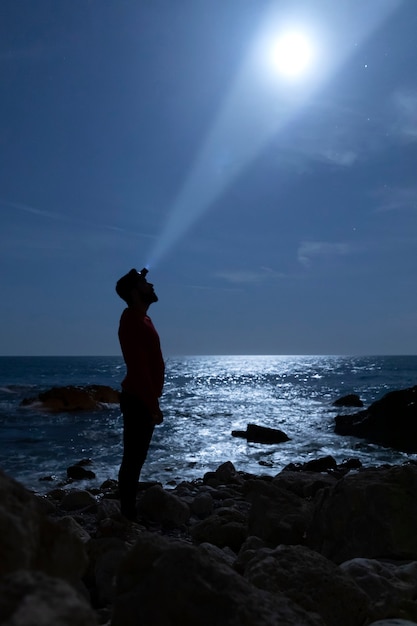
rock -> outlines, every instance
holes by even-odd
[[[370,604],[369,614],[372,620],[386,619],[394,615],[400,618],[417,621],[417,562],[405,563],[395,563],[361,558],[357,558],[340,564],[341,570],[349,575],[366,594],[369,598]]]
[[[66,531],[72,536],[76,536],[84,545],[88,543],[91,539],[90,534],[71,516],[67,515],[60,518],[56,521],[57,525]]]
[[[202,543],[198,545],[199,552],[221,563],[227,564],[229,567],[233,567],[236,560],[236,555],[230,548],[226,547],[223,549],[220,548],[211,543]]]
[[[60,503],[60,507],[65,511],[72,511],[81,510],[91,506],[97,506],[97,502],[94,496],[89,492],[85,490],[71,490],[64,496]]]
[[[411,622],[407,619],[398,619],[394,617],[386,619],[376,621],[378,622],[373,622],[367,626],[417,626],[417,622]]]
[[[119,392],[105,385],[90,385],[86,386],[75,386],[55,387],[32,398],[26,398],[21,402],[21,406],[30,406],[34,404],[40,404],[44,408],[53,411],[82,411],[94,410],[102,408],[108,404],[115,404],[119,403]]]
[[[208,542],[220,548],[228,547],[237,553],[247,536],[247,520],[245,515],[236,509],[226,508],[220,508],[213,514],[195,525],[191,530],[191,535],[194,542],[199,543]]]
[[[203,477],[203,483],[212,487],[217,487],[221,485],[238,485],[242,484],[242,479],[232,463],[229,461],[222,464],[213,472],[207,472]]]
[[[193,499],[190,506],[192,513],[201,519],[207,518],[213,511],[213,500],[212,496],[208,493],[200,493]]]
[[[291,440],[282,430],[270,428],[248,423],[246,431],[232,431],[232,436],[245,438],[248,442],[263,443],[267,444],[280,443]]]
[[[122,560],[128,552],[128,547],[122,539],[115,537],[93,539],[88,546],[90,564],[87,576],[89,580],[89,585],[92,591],[95,606],[102,607],[109,606],[113,602],[115,593],[115,579],[117,571]]]
[[[247,564],[244,570],[244,576],[253,584],[260,588],[273,593],[282,593],[309,613],[318,613],[327,626],[354,626],[365,623],[368,611],[368,597],[357,585],[351,577],[337,566],[319,554],[303,546],[279,546],[273,550],[267,549],[260,549]]]
[[[325,473],[309,471],[304,472],[297,468],[294,470],[287,469],[291,466],[287,466],[271,480],[273,485],[292,493],[302,498],[311,498],[320,490],[334,485],[337,481],[339,477],[331,473]]]
[[[87,563],[85,549],[81,540],[65,520],[56,521],[47,517],[37,499],[21,485],[0,471],[0,576],[8,574],[17,570],[32,569],[37,569],[51,576],[57,576],[75,584],[83,574]]]
[[[340,407],[363,407],[363,403],[358,394],[348,394],[340,398],[339,398],[333,402],[333,406]]]
[[[335,562],[340,563],[358,557],[401,560],[417,560],[417,535],[415,531],[417,524],[417,466],[411,464],[389,468],[369,469],[345,476],[333,486],[318,492],[315,500],[312,521],[307,532],[307,545]]]
[[[0,623],[5,626],[93,626],[97,624],[95,614],[86,600],[67,583],[61,580],[47,576],[41,572],[31,571],[19,571],[11,573],[0,579]]]
[[[385,395],[379,400],[371,404],[369,408],[352,415],[339,415],[335,417],[335,432],[341,435],[348,435],[366,439],[374,443],[410,453],[417,453],[417,386],[410,388],[391,392]]]
[[[117,580],[117,591],[111,626],[152,626],[156,624],[205,626],[212,624],[219,626],[239,626],[243,624],[261,626],[324,626],[323,621],[305,611],[283,595],[269,593],[256,588],[226,564],[208,557],[197,548],[178,541],[172,542],[144,532],[120,565]]]
[[[248,626],[291,625],[322,626],[368,624],[373,620],[415,620],[417,615],[417,464],[350,471],[326,457],[271,476],[256,477],[239,471],[228,461],[199,480],[181,483],[173,490],[164,490],[161,485],[147,484],[138,493],[138,505],[143,507],[141,524],[127,522],[120,514],[117,482],[107,481],[96,492],[55,490],[45,498],[36,497],[0,471],[0,623],[10,626],[78,625],[78,594],[67,600],[60,583],[64,581],[91,599],[100,623],[113,626],[193,625]],[[34,609],[35,621],[24,612],[26,603]],[[74,602],[74,616],[66,614],[68,602]],[[36,613],[39,604],[47,622]],[[14,584],[22,575],[27,582]],[[88,625],[95,623],[90,611]],[[66,506],[76,512],[69,516]],[[57,610],[56,599],[63,599]]]
[[[82,465],[76,464],[67,468],[67,477],[74,480],[93,479],[96,477],[95,473],[90,470],[86,470]]]
[[[183,502],[175,495],[167,492],[160,485],[155,485],[146,490],[139,502],[138,509],[138,513],[152,520],[160,523],[164,525],[176,526],[180,526],[186,523],[190,516],[190,510],[187,504]]]
[[[245,487],[246,497],[252,502],[248,522],[248,534],[257,536],[271,546],[275,546],[281,543],[286,544],[292,544],[303,543],[306,531],[310,523],[312,503],[276,485],[260,479],[247,480]]]

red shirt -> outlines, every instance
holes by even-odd
[[[159,397],[161,396],[164,382],[164,363],[161,351],[159,336],[150,318],[146,315],[144,316],[133,308],[126,308],[121,315],[118,335],[127,371],[126,376],[122,382],[122,390],[137,396],[146,404],[152,414],[159,410]]]

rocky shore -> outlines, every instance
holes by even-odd
[[[239,472],[229,461],[194,482],[184,482],[169,490],[158,484],[140,484],[137,497],[138,523],[127,522],[120,514],[116,481],[107,481],[98,489],[57,488],[44,496],[36,496],[4,473],[0,473],[0,623],[6,626],[209,626],[357,626],[417,623],[417,465],[411,462],[405,465],[364,468],[354,458],[338,466],[331,456],[302,465],[291,464],[274,477]]]

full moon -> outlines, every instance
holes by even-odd
[[[297,78],[305,74],[312,64],[314,57],[314,47],[308,36],[301,32],[296,31],[292,31],[283,34],[277,39],[272,47],[272,62],[277,71],[286,78]]]

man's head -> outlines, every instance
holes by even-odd
[[[133,269],[125,275],[119,279],[116,285],[116,292],[127,304],[129,306],[141,305],[147,307],[154,302],[158,302],[158,298],[153,288],[153,284],[149,283],[146,279],[147,270],[145,268],[139,272],[135,269]]]

